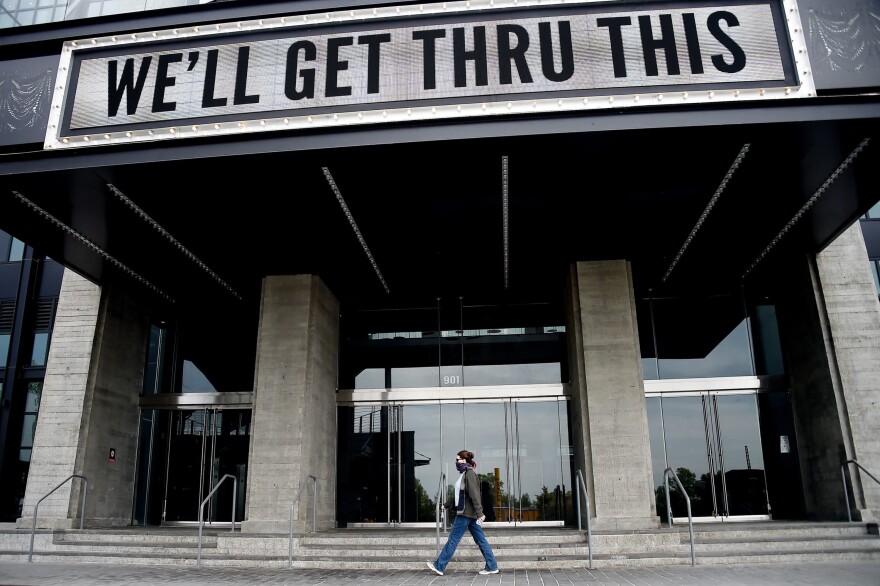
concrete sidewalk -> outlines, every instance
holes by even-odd
[[[206,586],[220,584],[255,585],[263,584],[405,586],[428,585],[444,586],[461,585],[525,585],[548,586],[562,585],[589,586],[668,586],[672,585],[751,586],[789,585],[808,586],[880,586],[880,560],[825,563],[688,566],[595,570],[584,569],[503,571],[494,576],[481,576],[474,572],[456,571],[452,566],[445,576],[440,577],[428,571],[383,571],[291,570],[240,568],[151,566],[120,564],[53,563],[0,561],[0,586],[86,586],[124,584]]]

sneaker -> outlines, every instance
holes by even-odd
[[[444,573],[436,568],[432,562],[426,562],[428,568],[434,572],[438,575],[442,576],[445,574]]]
[[[493,570],[487,569],[487,568],[479,571],[480,576],[481,575],[486,575],[495,574],[499,573],[499,569],[497,568]]]

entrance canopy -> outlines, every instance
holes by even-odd
[[[0,227],[99,284],[116,284],[164,303],[225,306],[256,299],[263,275],[308,273],[320,275],[342,302],[391,306],[407,299],[455,295],[525,298],[561,278],[568,263],[598,259],[628,259],[638,266],[643,285],[659,291],[734,284],[759,272],[766,262],[785,252],[817,252],[877,200],[877,104],[830,102],[758,108],[700,108],[558,116],[302,133],[259,138],[7,156],[0,163]]]

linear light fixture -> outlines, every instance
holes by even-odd
[[[331,174],[330,170],[326,167],[322,167],[325,178],[327,182],[334,194],[351,226],[367,257],[383,287],[386,293],[390,294],[389,288],[382,274],[359,229],[355,220]]]
[[[112,184],[106,183],[111,192],[121,200],[124,204],[130,208],[140,217],[168,240],[190,260],[217,282],[237,299],[241,300],[242,296],[181,243],[177,240],[142,209],[126,196],[116,187]]]
[[[771,241],[748,268],[741,277],[744,278],[755,269],[760,262],[769,252],[791,229],[816,202],[821,197],[825,194],[834,182],[846,168],[850,166],[855,159],[867,146],[871,139],[866,137],[859,144],[834,171],[829,176],[807,201]]]
[[[60,228],[78,240],[85,246],[146,287],[163,298],[173,303],[176,301],[173,298],[111,255],[84,236],[69,226],[60,221],[48,212],[20,193],[16,191],[12,191],[13,195],[23,203],[53,224]]]
[[[676,255],[663,277],[662,282],[666,281],[701,227],[731,180],[735,172],[739,167],[750,148],[750,144],[746,142],[741,149],[733,162],[710,200],[680,249]]]
[[[509,282],[509,171],[509,165],[508,156],[502,156],[502,184],[503,242],[504,288],[508,290]]]

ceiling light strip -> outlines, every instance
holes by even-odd
[[[503,223],[503,253],[504,275],[504,286],[507,290],[509,283],[509,173],[508,156],[502,156],[502,201]]]
[[[666,281],[701,227],[724,191],[750,148],[750,144],[746,142],[743,146],[699,218],[677,254],[664,275],[662,281]]]
[[[107,183],[108,189],[139,216],[167,239],[189,259],[210,276],[225,289],[235,297],[240,300],[242,299],[241,295],[236,291],[219,276],[160,225],[144,211],[112,184]]]
[[[128,275],[168,301],[174,303],[174,299],[163,291],[106,252],[91,241],[76,231],[53,216],[48,212],[18,192],[12,191],[13,195],[26,205],[35,211],[49,221],[78,240],[88,248],[103,258]]]
[[[344,213],[350,224],[368,259],[379,279],[386,293],[390,294],[389,288],[355,221],[340,191],[327,167],[322,167],[323,172],[328,184],[335,195]]]
[[[871,139],[866,137],[859,144],[822,184],[773,239],[743,274],[743,279],[752,271],[769,252],[791,229],[816,202],[821,196],[825,194],[833,183],[840,175],[855,159],[867,146]]]

